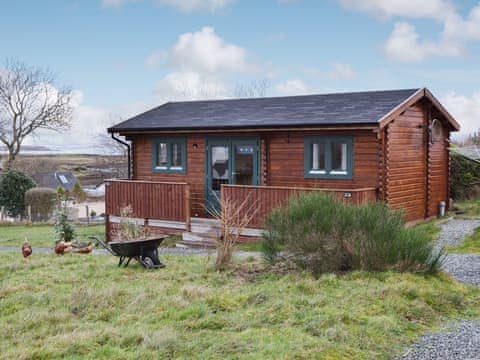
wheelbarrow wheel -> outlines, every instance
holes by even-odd
[[[154,268],[155,266],[154,262],[152,258],[148,256],[144,256],[142,259],[142,263],[144,267],[150,269],[150,268]]]
[[[149,251],[144,254],[141,258],[141,262],[144,267],[149,269],[153,268],[157,268],[164,267],[164,264],[162,264],[158,257],[158,253],[155,251]]]

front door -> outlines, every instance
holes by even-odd
[[[206,141],[207,145],[206,150],[207,163],[206,180],[206,203],[207,209],[213,207],[218,209],[218,201],[222,184],[255,185],[259,185],[259,143],[258,138],[233,138],[229,139],[211,138]]]

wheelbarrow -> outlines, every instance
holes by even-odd
[[[158,248],[159,246],[167,236],[158,237],[135,241],[129,241],[121,242],[115,241],[106,243],[97,237],[92,236],[88,237],[101,245],[110,253],[115,256],[119,257],[118,267],[122,266],[127,267],[132,259],[137,260],[143,267],[148,269],[161,268],[165,266],[160,260],[158,256]]]

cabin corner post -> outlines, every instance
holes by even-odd
[[[185,206],[185,230],[188,232],[192,231],[191,230],[191,203],[190,199],[191,197],[190,184],[186,184],[185,187]]]
[[[110,233],[111,229],[110,224],[110,216],[111,215],[107,214],[105,216],[105,238],[106,242],[110,242],[111,238],[111,234]]]

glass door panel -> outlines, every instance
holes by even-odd
[[[239,185],[250,185],[254,184],[255,154],[255,145],[234,145],[234,167],[232,183]]]
[[[221,195],[221,185],[226,184],[251,185],[257,185],[259,180],[258,165],[259,152],[257,139],[208,139],[207,144],[206,159],[207,163],[206,186],[205,192],[207,209],[214,209],[219,210],[219,205],[218,200]]]
[[[222,184],[228,184],[230,179],[229,172],[229,147],[221,145],[216,145],[211,147],[211,174],[212,184],[211,189],[216,192],[220,192]]]

